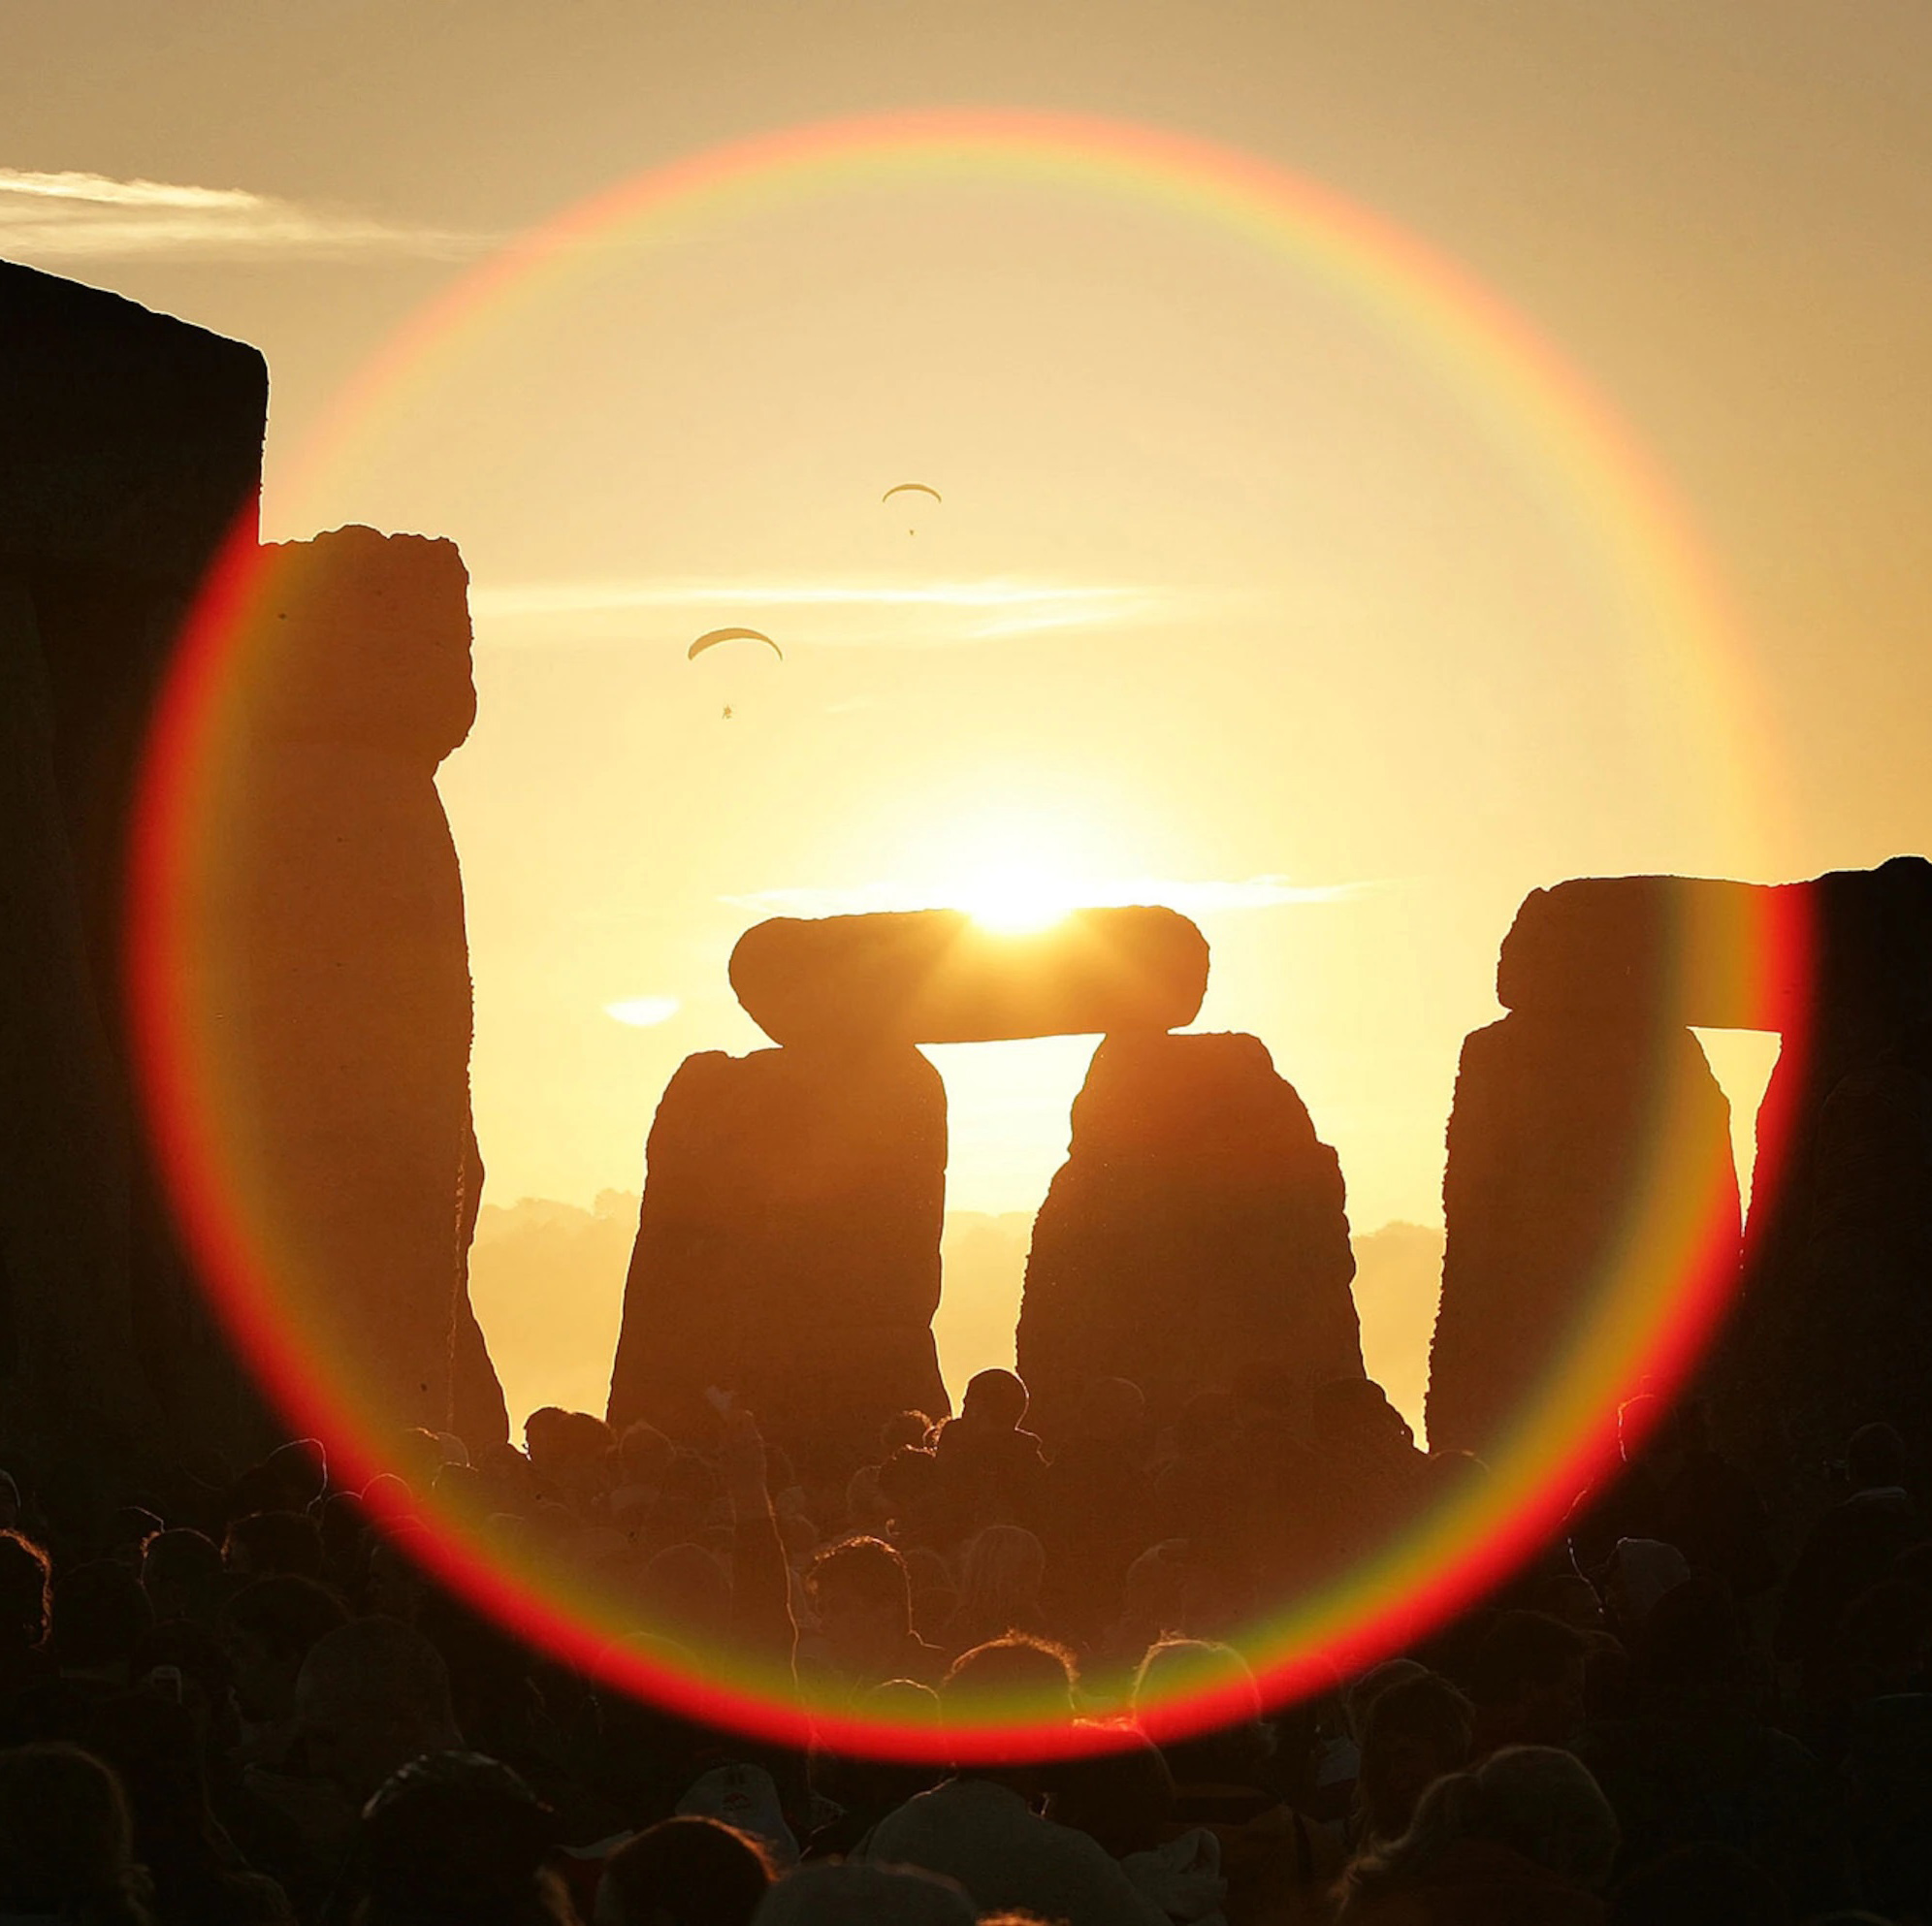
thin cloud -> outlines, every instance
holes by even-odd
[[[323,209],[242,189],[108,177],[84,172],[51,172],[0,168],[0,253],[26,260],[95,258],[154,254],[185,254],[208,258],[271,254],[325,258],[382,252],[450,259],[488,244],[490,238],[383,221],[344,210]]]
[[[1041,583],[1005,578],[935,583],[673,580],[576,581],[472,587],[469,606],[477,621],[524,630],[521,640],[538,640],[537,625],[595,620],[607,630],[609,618],[657,613],[707,616],[721,609],[798,612],[800,640],[828,645],[864,646],[884,642],[931,646],[998,638],[1046,629],[1125,624],[1175,613],[1178,598],[1172,592],[1142,585]]]
[[[1359,882],[1331,884],[1304,884],[1277,874],[1227,880],[1181,880],[1142,877],[1100,882],[1079,888],[1081,907],[1100,908],[1160,904],[1190,915],[1213,915],[1292,906],[1333,903],[1354,898],[1372,885]],[[720,902],[759,915],[817,916],[947,907],[945,892],[895,883],[875,883],[850,886],[780,888],[721,897]]]
[[[665,996],[651,996],[617,1000],[603,1006],[604,1013],[621,1023],[633,1027],[651,1027],[663,1023],[678,1012],[682,1005],[677,998]]]

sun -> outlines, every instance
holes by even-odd
[[[964,910],[982,927],[1002,933],[1020,934],[1046,929],[1075,910],[1111,901],[1104,837],[1095,824],[1072,811],[1014,804],[945,818],[917,861],[920,894],[931,904]]]
[[[1020,934],[1046,929],[1074,910],[1088,905],[1090,892],[1082,892],[1076,883],[1043,866],[1018,863],[976,878],[954,892],[954,906],[966,910],[981,926],[1000,933]]]

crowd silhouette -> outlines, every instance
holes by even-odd
[[[1461,1454],[1426,1455],[1375,1385],[1353,1379],[1296,1401],[1265,1379],[1199,1396],[1157,1431],[1134,1384],[1095,1381],[1060,1439],[1034,1436],[1018,1377],[985,1371],[950,1421],[903,1412],[843,1479],[812,1484],[725,1399],[709,1435],[683,1439],[553,1408],[531,1414],[523,1450],[415,1430],[395,1441],[397,1472],[346,1491],[314,1441],[292,1441],[239,1475],[203,1456],[92,1498],[0,1484],[0,1918],[223,1926],[596,1921],[596,1926],[743,1926],[1026,1919],[1092,1926],[1658,1926],[1932,1919],[1932,1535],[1902,1439],[1877,1424],[1847,1439],[1835,1488],[1764,1489],[1716,1450],[1696,1400],[1626,1404],[1625,1461],[1578,1498],[1561,1531],[1477,1609],[1286,1708],[1266,1707],[1240,1648],[1266,1606],[1348,1566],[1484,1465]],[[452,1510],[596,1582],[642,1640],[778,1658],[810,1703],[884,1717],[932,1737],[926,1765],[752,1741],[617,1692],[490,1623],[428,1574],[425,1516]],[[1037,1715],[1107,1724],[1111,1750],[948,1765],[948,1728],[971,1708],[1018,1691]],[[1240,1711],[1217,1730],[1175,1740],[1138,1717],[1179,1686],[1217,1688]]]

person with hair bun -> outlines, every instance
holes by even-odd
[[[133,1858],[133,1827],[125,1798],[113,1774],[101,1761],[71,1744],[34,1744],[0,1752],[0,1918],[71,1921],[71,1926],[154,1926],[143,1877]]]
[[[1603,1926],[1609,1915],[1600,1897],[1621,1843],[1618,1823],[1607,1799],[1586,1767],[1571,1754],[1553,1747],[1503,1748],[1476,1769],[1441,1777],[1423,1794],[1409,1828],[1401,1836],[1359,1856],[1343,1878],[1336,1926]]]

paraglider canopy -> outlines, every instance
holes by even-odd
[[[938,491],[927,484],[913,482],[907,482],[890,487],[881,498],[882,502],[888,501],[894,497],[908,492],[923,494],[929,497],[937,503],[943,499]]]
[[[784,658],[782,649],[769,635],[752,628],[739,626],[726,626],[708,631],[694,640],[688,649],[688,659],[694,660],[700,654],[724,642],[740,639],[764,643],[782,662]]]

